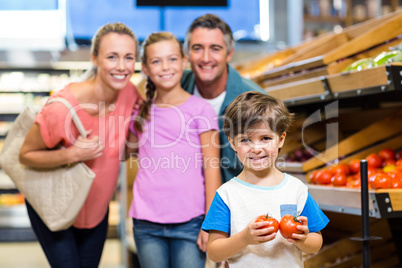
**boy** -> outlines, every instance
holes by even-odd
[[[317,252],[322,247],[322,237],[320,231],[328,224],[328,219],[323,213],[308,192],[308,187],[298,179],[278,170],[275,165],[279,150],[283,146],[287,130],[292,122],[292,116],[282,102],[260,92],[252,91],[239,95],[227,108],[224,120],[224,130],[231,145],[244,167],[241,173],[223,185],[218,189],[202,227],[203,230],[209,232],[209,237],[207,250],[209,258],[216,262],[227,260],[230,267],[303,267],[302,252],[311,253]],[[256,222],[257,217],[267,213],[279,220],[288,213],[296,217],[302,224],[298,229],[303,234],[294,234],[287,240],[278,233],[273,232],[274,227],[264,228],[266,222]]]

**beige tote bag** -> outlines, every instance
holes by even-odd
[[[26,167],[19,162],[19,154],[26,135],[34,122],[36,114],[35,110],[31,107],[26,107],[24,111],[19,115],[12,125],[5,139],[3,148],[0,154],[0,166],[11,179],[19,190],[25,197],[43,221],[51,231],[57,231],[69,228],[73,223],[81,208],[85,201],[95,176],[94,172],[83,163],[76,163],[70,166],[54,168],[55,169],[41,169]],[[73,120],[81,135],[86,138],[86,131],[71,104],[65,98],[54,98],[49,100],[47,104],[54,102],[61,102],[68,108]]]

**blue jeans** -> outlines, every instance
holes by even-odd
[[[199,248],[196,243],[204,217],[203,215],[193,219],[188,222],[177,224],[160,224],[142,220],[133,219],[133,226],[134,238],[137,249],[138,258],[142,268],[201,268],[205,268],[205,254]]]
[[[80,267],[97,268],[101,258],[103,248],[106,238],[108,226],[108,213],[99,225],[91,229],[80,229],[73,227],[71,227],[66,230],[53,232],[49,230],[29,203],[25,200],[28,213],[31,223],[33,229],[46,256],[49,263],[52,268],[76,268]]]

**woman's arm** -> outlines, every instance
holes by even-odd
[[[35,123],[31,128],[28,133],[22,146],[19,157],[21,163],[27,166],[41,168],[51,168],[82,161],[93,159],[101,156],[104,147],[99,145],[99,140],[98,136],[86,139],[80,136],[77,139],[76,143],[68,148],[64,149],[48,150],[41,136],[39,125]]]

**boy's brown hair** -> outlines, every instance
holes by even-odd
[[[239,134],[246,134],[252,131],[252,127],[262,122],[274,132],[280,136],[288,130],[293,120],[293,114],[289,112],[287,108],[283,103],[283,102],[273,97],[257,91],[249,91],[237,96],[227,108],[225,112],[223,130],[226,136],[233,138]]]

